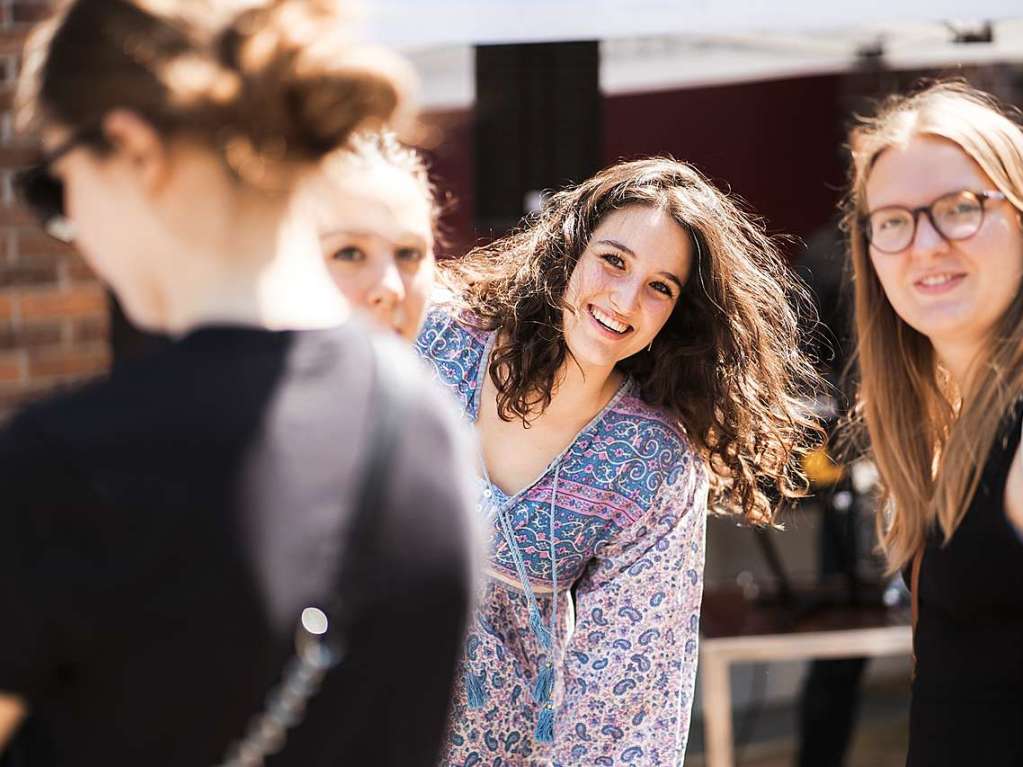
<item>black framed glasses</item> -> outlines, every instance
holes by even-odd
[[[1005,200],[1007,196],[997,191],[985,191],[977,192],[963,190],[941,196],[928,205],[912,208],[897,206],[886,206],[870,212],[862,221],[864,235],[869,244],[882,253],[895,254],[902,252],[914,241],[920,214],[925,214],[936,232],[947,241],[958,241],[967,239],[977,233],[983,224],[986,204],[989,200]]]
[[[49,235],[65,243],[70,243],[74,238],[73,226],[65,214],[65,193],[63,181],[51,171],[51,165],[77,147],[100,138],[102,134],[98,129],[84,129],[74,133],[56,148],[44,154],[37,163],[14,173],[12,181],[15,193]]]

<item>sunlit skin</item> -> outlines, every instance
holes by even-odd
[[[103,120],[104,133],[113,150],[103,155],[84,146],[72,150],[50,168],[65,182],[65,207],[76,232],[75,245],[102,280],[111,287],[131,319],[143,328],[178,335],[211,321],[293,329],[336,326],[348,318],[348,306],[331,281],[320,256],[314,223],[294,209],[289,199],[248,189],[226,170],[220,155],[205,146],[163,139],[143,118],[129,111],[115,110]],[[45,149],[63,144],[69,133],[59,126],[43,131]]]
[[[589,245],[580,258],[566,289],[566,303],[574,310],[565,314],[562,327],[567,345],[576,362],[588,373],[608,378],[618,362],[644,349],[664,326],[675,307],[688,272],[691,257],[689,236],[663,211],[653,208],[631,207],[610,213],[594,232]]]
[[[1015,528],[1019,535],[1023,538],[1023,445],[1017,449],[1007,477],[1005,496],[1005,505],[1008,518],[1010,522]]]
[[[515,493],[534,481],[614,395],[624,378],[615,366],[621,361],[644,350],[668,321],[691,269],[692,249],[690,237],[669,215],[655,208],[632,206],[610,213],[598,224],[570,279],[564,300],[572,310],[564,313],[564,336],[572,358],[566,363],[558,382],[551,405],[525,429],[520,421],[505,422],[498,417],[495,386],[488,376],[484,383],[478,426],[484,455],[491,480],[506,493]]]
[[[914,241],[902,254],[884,254],[871,249],[870,258],[889,302],[901,318],[931,341],[938,357],[957,381],[964,382],[972,363],[982,355],[993,327],[1019,292],[1023,270],[1023,231],[1018,213],[1008,201],[987,201],[982,228],[970,239],[947,243],[924,216],[919,217]],[[891,204],[912,208],[925,205],[944,194],[965,189],[977,192],[997,189],[981,168],[954,143],[934,137],[915,137],[904,147],[888,148],[878,160],[867,182],[867,201],[871,210]],[[1023,536],[1023,447],[1015,455],[1006,483],[1005,504],[1009,518]],[[944,282],[929,286],[920,282],[935,274]]]
[[[432,202],[420,184],[408,173],[399,168],[380,162],[367,167],[354,167],[344,173],[335,173],[317,183],[315,194],[319,194],[320,243],[329,271],[337,286],[354,307],[364,309],[382,326],[413,342],[421,324],[434,279]]]
[[[26,711],[24,702],[19,698],[0,693],[0,754],[4,746],[14,734],[25,715]]]

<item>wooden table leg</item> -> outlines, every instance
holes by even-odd
[[[705,743],[706,767],[733,767],[732,718],[729,670],[730,666],[729,661],[718,657],[712,652],[706,652],[701,659],[701,668],[702,710],[705,728]]]

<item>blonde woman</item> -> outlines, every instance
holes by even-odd
[[[892,97],[872,119],[862,121],[853,134],[854,175],[847,218],[855,273],[856,322],[861,380],[858,399],[887,495],[880,536],[892,570],[904,568],[914,592],[916,673],[913,688],[908,765],[936,767],[974,763],[992,767],[1023,765],[1023,543],[1008,521],[1023,494],[1019,453],[1023,390],[1023,225],[1023,130],[990,96],[960,84],[943,82],[909,96]]]
[[[324,172],[311,179],[306,198],[316,211],[323,257],[334,282],[352,306],[367,313],[381,327],[410,343],[415,342],[435,280],[434,242],[440,207],[423,158],[418,151],[402,144],[392,132],[360,132],[324,163]]]

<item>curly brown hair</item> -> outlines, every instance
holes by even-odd
[[[811,306],[804,288],[785,263],[774,241],[740,203],[717,189],[692,166],[669,158],[653,158],[616,164],[583,183],[551,195],[537,215],[516,232],[441,265],[441,279],[481,329],[500,331],[488,369],[497,389],[498,412],[504,420],[521,419],[525,426],[550,404],[559,372],[571,356],[561,332],[565,290],[571,275],[594,230],[609,212],[633,205],[656,207],[669,215],[691,236],[696,257],[673,313],[648,349],[619,362],[617,367],[635,381],[642,400],[675,416],[712,469],[712,510],[738,514],[754,524],[773,524],[776,500],[803,496],[807,485],[800,466],[802,456],[821,432],[808,404],[824,384],[801,349],[799,314]]]

